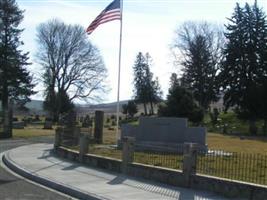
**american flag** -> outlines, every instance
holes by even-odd
[[[89,35],[90,34],[100,25],[107,22],[115,20],[120,20],[121,18],[120,0],[115,0],[107,6],[96,18],[89,26],[86,31]]]

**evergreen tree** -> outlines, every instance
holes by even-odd
[[[181,53],[182,57],[182,61],[180,63],[183,67],[183,72],[181,80],[183,86],[189,89],[193,93],[194,97],[202,108],[206,110],[208,109],[211,102],[218,100],[219,86],[217,80],[218,69],[221,62],[222,56],[221,49],[223,42],[221,33],[219,28],[206,23],[201,23],[187,22],[182,25],[178,31],[177,38],[174,43],[174,47],[179,49]]]
[[[133,67],[134,73],[134,93],[135,99],[136,101],[142,103],[144,106],[144,111],[146,116],[148,114],[147,105],[148,104],[150,104],[151,112],[150,114],[154,114],[154,112],[153,103],[157,103],[161,98],[162,93],[160,87],[157,77],[154,81],[153,78],[153,74],[150,70],[151,62],[151,58],[149,54],[147,52],[145,56],[140,52],[139,52],[136,58],[136,59],[135,63]]]
[[[227,26],[225,35],[227,39],[227,43],[224,52],[225,56],[225,60],[221,69],[220,78],[224,91],[224,103],[226,107],[235,106],[235,109],[239,117],[250,121],[250,132],[253,134],[257,134],[256,119],[264,116],[264,110],[262,106],[266,100],[261,98],[266,95],[266,88],[263,89],[267,79],[267,57],[266,59],[267,51],[267,26],[264,12],[258,8],[256,0],[253,6],[247,4],[242,8],[238,3],[236,6],[233,14]]]
[[[146,96],[145,79],[144,77],[146,65],[145,58],[141,52],[139,52],[136,58],[135,63],[133,67],[134,75],[134,92],[135,100],[140,103],[143,103],[145,115],[147,115],[147,108],[146,104],[148,103]]]
[[[170,82],[170,88],[173,88],[177,86],[178,85],[180,85],[180,79],[179,81],[178,77],[176,73],[172,73],[171,75]]]
[[[44,110],[49,111],[51,116],[53,117],[53,121],[56,122],[59,120],[59,115],[65,113],[71,112],[74,108],[75,107],[73,103],[71,101],[67,93],[63,90],[59,92],[49,91],[53,93],[51,93],[47,94],[45,99],[43,103],[43,106]],[[52,96],[53,95],[55,96]],[[58,112],[55,112],[56,111]]]
[[[188,89],[192,91],[195,98],[204,109],[207,109],[212,101],[216,101],[219,88],[216,83],[216,73],[217,69],[212,66],[214,66],[211,60],[211,56],[207,42],[205,36],[198,35],[192,43],[189,50],[190,51],[189,58],[185,60],[182,64],[183,64],[184,68],[183,80]]]
[[[134,117],[134,116],[138,111],[136,103],[133,101],[129,101],[127,105],[128,111],[129,114],[131,118]]]
[[[128,103],[123,105],[122,106],[122,113],[126,115],[126,119],[127,119],[129,114],[130,118],[132,118],[138,111],[136,103],[133,101],[128,101]]]
[[[123,104],[122,107],[122,113],[125,114],[127,120],[128,118],[128,105],[127,104]]]
[[[203,110],[196,104],[194,99],[192,93],[185,88],[180,85],[175,85],[169,89],[169,93],[167,97],[166,105],[163,105],[159,106],[159,110],[158,112],[160,116],[175,117],[180,117],[187,118],[191,121],[196,124],[198,124],[203,120],[204,114]]]
[[[21,105],[29,101],[29,96],[34,93],[32,89],[34,86],[32,83],[32,78],[28,72],[25,67],[29,65],[28,60],[28,53],[23,53],[20,47],[23,43],[20,39],[20,35],[23,30],[18,28],[19,25],[23,19],[23,11],[19,9],[19,8],[15,0],[0,0],[0,17],[1,21],[0,38],[0,96],[4,113],[4,132],[6,137],[12,137],[12,127],[9,125],[11,124],[7,113],[10,108],[9,101],[13,101],[17,102]]]

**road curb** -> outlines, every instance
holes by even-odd
[[[38,176],[17,165],[10,159],[8,153],[10,152],[7,152],[3,154],[2,159],[3,163],[10,169],[16,173],[32,181],[45,186],[53,189],[76,198],[84,200],[108,200],[107,198],[101,197],[95,194],[86,193],[72,187],[64,185],[61,183],[56,182],[40,176]]]

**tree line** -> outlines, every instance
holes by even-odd
[[[265,12],[258,6],[257,1],[252,6],[247,3],[243,6],[237,3],[231,18],[229,18],[224,30],[222,30],[216,26],[205,22],[201,23],[187,22],[182,25],[176,32],[176,37],[173,43],[172,50],[176,58],[176,64],[183,66],[183,72],[178,81],[174,73],[171,78],[172,83],[167,98],[166,104],[160,108],[160,115],[169,116],[187,117],[197,123],[201,122],[206,111],[211,103],[217,101],[219,97],[223,96],[225,110],[232,108],[240,119],[248,120],[251,134],[257,134],[256,120],[261,119],[264,121],[263,131],[267,134],[267,106],[266,102],[267,98],[267,24]],[[190,104],[188,99],[193,99]],[[181,104],[181,109],[176,106]]]
[[[251,133],[256,134],[257,130],[255,123],[257,119],[264,119],[266,132],[267,126],[267,108],[266,104],[267,92],[267,28],[266,15],[256,2],[252,6],[246,3],[243,7],[237,3],[232,15],[227,21],[224,28],[207,23],[186,22],[179,27],[175,33],[176,37],[173,42],[171,50],[175,56],[175,63],[183,68],[181,75],[171,74],[169,93],[165,102],[159,106],[159,115],[165,116],[188,117],[192,122],[199,124],[203,119],[204,114],[209,108],[210,103],[215,102],[223,95],[225,109],[233,108],[240,118],[249,120]],[[45,89],[44,96],[44,108],[49,112],[52,119],[58,122],[59,115],[74,108],[74,99],[99,99],[106,89],[104,80],[107,76],[107,71],[99,50],[93,45],[80,25],[70,25],[56,19],[52,19],[38,26],[36,35],[38,47],[35,58],[42,67],[42,73],[40,79]],[[32,89],[37,84],[33,80],[33,76],[27,69],[29,57],[29,53],[21,50],[23,43],[20,38],[23,29],[18,28],[23,18],[23,11],[19,9],[15,0],[0,0],[0,7],[0,95],[4,118],[4,131],[8,136],[12,135],[8,113],[13,101],[22,106],[29,100],[29,96],[37,92]],[[138,52],[133,66],[134,76],[134,88],[133,93],[135,102],[131,102],[125,110],[131,110],[130,116],[137,111],[133,108],[137,102],[144,106],[144,115],[155,114],[155,104],[162,102],[162,91],[157,77],[151,73],[152,59],[149,53]]]

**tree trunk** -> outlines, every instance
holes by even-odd
[[[267,119],[264,119],[264,123],[262,128],[263,132],[263,134],[267,136]]]
[[[144,114],[147,115],[147,110],[146,103],[144,103]]]
[[[249,131],[251,135],[257,135],[257,131],[258,131],[256,124],[256,120],[255,119],[251,119],[250,121],[249,119]]]
[[[6,85],[4,82],[3,87],[2,103],[3,113],[4,122],[3,127],[4,137],[7,138],[11,138],[12,136],[12,110],[11,106],[13,105],[9,105],[8,98],[8,90]]]
[[[150,102],[151,110],[151,115],[155,115],[154,114],[153,102]]]
[[[7,81],[3,80],[4,84],[3,85],[3,90],[2,101],[3,117],[3,131],[5,136],[3,137],[8,137],[9,128],[8,125],[9,127],[8,114],[8,102],[7,87],[6,82]]]

